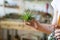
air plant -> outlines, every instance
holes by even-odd
[[[23,14],[25,15],[22,15],[22,19],[26,21],[29,21],[33,19],[32,14],[28,11]]]

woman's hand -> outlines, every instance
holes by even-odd
[[[56,29],[55,32],[55,36],[54,37],[58,39],[59,40],[60,40],[60,29]]]
[[[57,28],[57,24],[52,24],[52,28],[54,29]]]
[[[60,40],[60,26],[56,25],[53,25],[55,34],[54,33],[54,37],[58,39],[59,40]]]
[[[36,25],[38,24],[36,20],[32,19],[30,22],[26,22],[26,25],[28,25],[34,28],[35,28],[39,27]]]

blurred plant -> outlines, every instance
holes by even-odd
[[[56,38],[54,36],[54,32],[53,32],[49,35],[48,40],[56,40]]]
[[[23,16],[22,14],[22,19],[26,21],[29,21],[33,19],[32,14],[28,11],[27,10],[24,14]]]
[[[54,40],[54,38],[52,37],[50,37],[50,40]]]
[[[8,1],[5,1],[5,3],[8,3]]]

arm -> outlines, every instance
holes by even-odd
[[[50,34],[52,32],[53,28],[51,25],[55,25],[57,21],[57,14],[58,16],[57,11],[55,11],[53,19],[52,24],[44,24],[39,22],[35,20],[32,20],[30,24],[30,26],[34,27],[35,29],[43,32],[47,34]]]
[[[45,24],[37,22],[37,28],[36,29],[47,34],[50,34],[51,32],[51,28],[52,30],[51,24]]]
[[[32,20],[26,24],[34,28],[39,31],[43,32],[47,34],[50,34],[51,32],[51,28],[52,30],[51,24],[44,24],[39,22],[35,20]]]
[[[49,34],[53,31],[53,27],[50,25],[56,25],[57,23],[58,18],[58,14],[57,10],[54,10],[54,14],[52,22],[52,24],[47,24],[37,23],[38,29],[36,30],[39,30],[48,34]]]
[[[54,14],[52,22],[52,24],[47,24],[37,23],[38,29],[36,30],[39,30],[48,34],[49,34],[53,31],[53,27],[50,25],[56,25],[58,20],[58,14],[57,10],[54,10]]]

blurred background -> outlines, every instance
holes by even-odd
[[[0,0],[0,23],[1,21],[0,26],[1,26],[0,29],[0,40],[47,40],[48,39],[48,35],[42,32],[43,31],[38,31],[29,27],[22,25],[23,21],[24,22],[21,18],[21,16],[25,14],[27,12],[31,13],[34,18],[41,23],[43,23],[50,24],[52,20],[53,14],[53,9],[51,5],[52,0]],[[10,24],[10,25],[9,26],[9,24]]]

